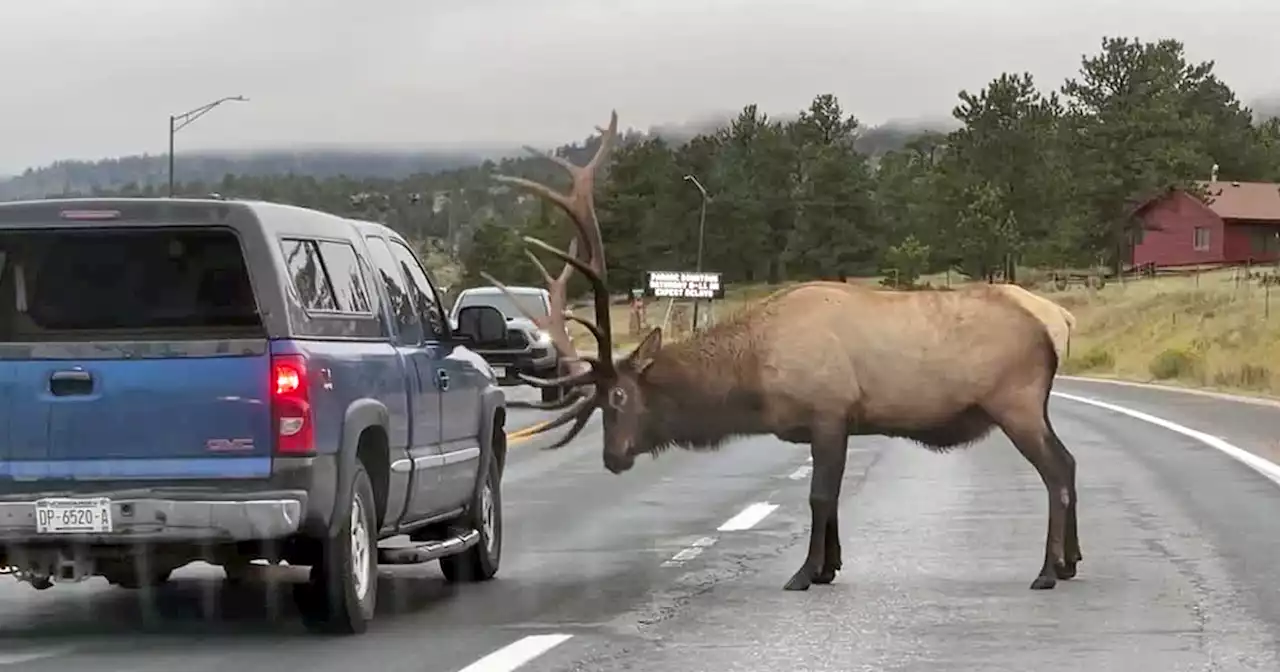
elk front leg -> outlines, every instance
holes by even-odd
[[[819,571],[812,581],[816,584],[828,584],[833,581],[837,573],[842,567],[842,555],[839,536],[838,521],[838,502],[837,506],[833,507],[825,531],[825,547],[824,560]]]
[[[837,511],[847,455],[847,435],[842,431],[815,432],[811,446],[813,465],[810,496],[811,520],[810,542],[805,562],[783,587],[788,591],[807,590],[813,582],[830,583],[840,566],[837,521]],[[834,563],[828,562],[834,555]]]

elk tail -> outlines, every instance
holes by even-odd
[[[1059,305],[1061,311],[1067,326],[1066,333],[1066,340],[1064,348],[1066,358],[1070,356],[1070,349],[1071,335],[1074,331],[1076,326],[1076,319],[1072,313],[1066,308]]]

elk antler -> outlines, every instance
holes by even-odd
[[[523,237],[524,242],[551,253],[566,263],[560,274],[554,278],[530,250],[525,250],[546,280],[551,299],[550,313],[543,319],[528,316],[549,334],[561,357],[570,363],[572,372],[568,375],[550,380],[520,374],[521,379],[537,387],[596,384],[611,381],[616,375],[612,359],[612,335],[606,279],[607,273],[600,227],[594,210],[593,191],[596,172],[608,157],[616,137],[618,115],[613,111],[608,129],[596,128],[602,133],[597,152],[585,166],[578,166],[559,156],[525,147],[532,153],[546,157],[567,170],[573,179],[570,194],[560,193],[543,184],[525,178],[495,174],[493,179],[521,187],[559,206],[570,218],[576,230],[568,251],[562,251],[536,238]],[[510,405],[554,409],[567,408],[563,414],[542,426],[536,433],[556,428],[574,420],[574,425],[567,435],[551,447],[559,447],[571,440],[583,427],[598,404],[598,391],[588,398],[576,389],[559,401],[548,403],[514,403]],[[574,269],[583,273],[592,285],[596,323],[572,315],[567,308],[567,285]],[[567,319],[580,323],[593,335],[598,345],[596,357],[578,356],[567,331]],[[487,274],[481,274],[488,281],[509,295],[504,286]],[[579,257],[579,240],[585,248],[586,260]]]

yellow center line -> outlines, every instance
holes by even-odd
[[[534,436],[539,429],[547,425],[548,421],[544,421],[506,433],[508,446],[520,443],[528,440]]]

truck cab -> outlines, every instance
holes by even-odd
[[[485,581],[497,572],[501,545],[501,477],[505,454],[505,404],[490,367],[475,351],[495,336],[452,329],[430,274],[404,238],[385,226],[281,204],[200,199],[56,199],[0,205],[0,565],[38,589],[97,575],[128,589],[164,582],[173,570],[197,559],[221,565],[233,580],[255,559],[310,566],[310,580],[295,593],[305,622],[319,631],[361,633],[375,612],[379,565],[439,561],[448,580]],[[379,541],[407,534],[412,544],[379,548]]]

